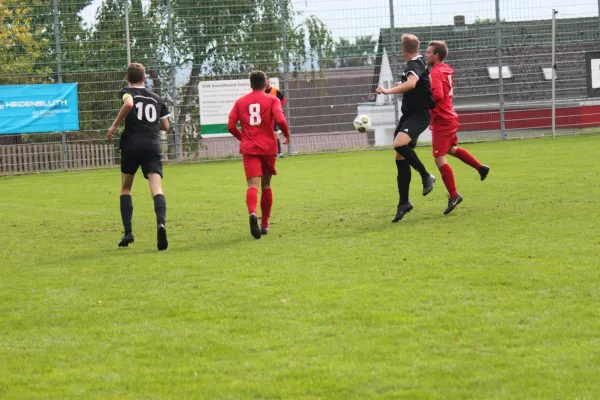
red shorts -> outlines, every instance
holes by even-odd
[[[275,168],[276,160],[276,155],[249,155],[243,154],[243,163],[247,180],[254,177],[261,177],[265,175],[277,175],[277,172]]]
[[[445,156],[447,155],[451,148],[458,145],[457,130],[443,130],[441,131],[432,132],[432,154],[434,157]]]

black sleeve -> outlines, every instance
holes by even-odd
[[[276,96],[280,101],[284,101],[282,100],[286,98],[285,97],[282,91],[278,90],[277,89]]]
[[[165,103],[162,100],[161,105],[159,120],[169,116],[170,114],[169,110]]]
[[[420,78],[425,70],[425,67],[424,63],[418,60],[412,60],[407,63],[407,66],[405,72],[408,79],[409,74],[413,73],[417,75],[416,76]]]

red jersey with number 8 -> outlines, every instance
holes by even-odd
[[[454,86],[454,70],[448,65],[444,63],[440,63],[432,68],[430,72],[430,78],[432,94],[435,106],[430,112],[431,116],[431,122],[430,126],[433,134],[437,132],[444,133],[452,133],[458,131],[458,116],[453,106]]]
[[[237,100],[232,109],[229,116],[228,131],[241,141],[240,148],[240,153],[248,155],[277,155],[277,139],[273,128],[275,121],[286,138],[290,136],[287,122],[283,113],[280,100],[276,97],[267,94],[262,90],[257,90]],[[241,131],[237,128],[238,121],[241,125]]]

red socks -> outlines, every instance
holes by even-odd
[[[273,201],[273,196],[271,187],[266,189],[262,189],[261,198],[261,211],[262,215],[261,220],[261,225],[265,227],[269,227],[269,220],[271,212]]]
[[[260,203],[262,216],[261,225],[267,227],[269,226],[269,220],[271,212],[273,200],[272,188],[267,189],[262,189],[261,199]],[[246,202],[248,209],[249,214],[256,214],[258,199],[258,188],[252,187],[247,189]]]
[[[466,150],[461,148],[457,148],[457,149],[453,155],[464,163],[478,170],[481,168],[482,164],[470,153]]]
[[[442,178],[450,196],[452,198],[457,196],[458,194],[456,187],[453,171],[449,164],[446,164],[439,168]]]
[[[251,187],[247,189],[246,202],[248,208],[249,214],[255,214],[256,212],[258,200],[258,188],[254,187]]]

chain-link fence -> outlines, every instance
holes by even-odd
[[[577,0],[565,6],[564,0],[511,0],[493,1],[433,0],[417,2],[402,0],[375,0],[367,3],[359,0],[79,0],[0,0],[0,85],[78,83],[79,131],[25,134],[0,134],[0,174],[116,166],[119,162],[118,141],[106,141],[106,132],[122,104],[117,92],[125,85],[125,70],[129,61],[145,64],[148,88],[165,98],[171,110],[171,130],[161,137],[166,161],[189,161],[231,157],[239,153],[236,139],[214,133],[201,104],[201,88],[206,82],[246,79],[250,71],[260,68],[277,80],[287,99],[285,110],[293,136],[289,154],[384,146],[389,146],[399,113],[397,97],[374,94],[376,86],[394,86],[404,66],[399,42],[402,32],[420,36],[423,52],[430,40],[446,40],[451,51],[447,61],[455,70],[455,105],[461,119],[461,141],[475,141],[600,132],[600,33],[600,0]],[[362,134],[355,132],[351,123],[357,114],[371,115],[375,131]],[[4,124],[1,107],[6,86],[0,86],[0,125]],[[423,144],[431,138],[427,132],[422,135]]]

